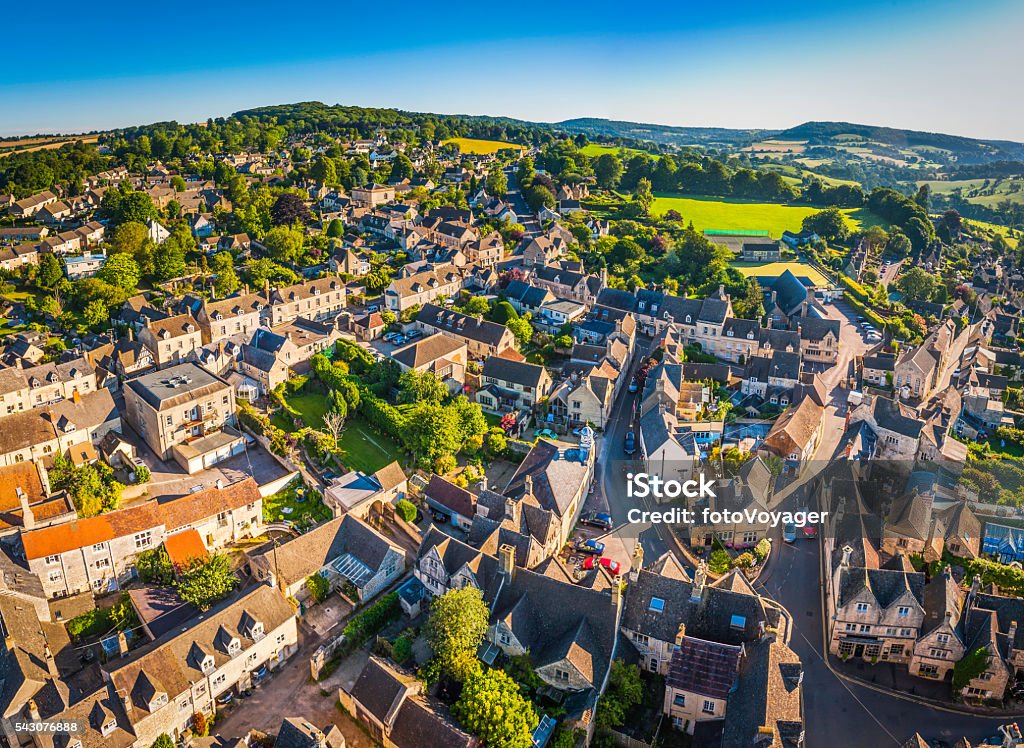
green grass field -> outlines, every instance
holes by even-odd
[[[319,429],[323,427],[323,418],[328,408],[328,400],[322,393],[301,393],[288,397],[288,404],[301,415],[304,425],[314,429]],[[273,423],[284,430],[290,432],[295,430],[290,415],[282,411],[278,411],[272,418]]]
[[[711,198],[658,194],[651,212],[656,215],[661,215],[671,209],[678,211],[686,222],[692,221],[697,230],[746,230],[767,231],[774,237],[779,237],[784,230],[799,231],[804,218],[821,210],[815,207],[724,200]],[[858,229],[878,221],[865,210],[844,209],[851,229]]]
[[[755,277],[762,278],[769,277],[774,278],[779,276],[788,269],[799,278],[805,277],[811,280],[815,285],[822,286],[828,285],[828,281],[816,268],[797,261],[756,263],[735,261],[730,264],[746,277]]]
[[[987,222],[974,219],[963,219],[969,224],[973,224],[981,228],[1003,235],[1009,245],[1014,248],[1018,247],[1019,241],[1017,238],[1008,236],[1008,231],[1007,227]]]
[[[509,149],[524,150],[525,146],[517,144],[500,141],[466,138],[452,138],[442,142],[446,145],[451,144],[457,145],[461,153],[483,155],[495,153],[500,150]]]
[[[618,146],[589,143],[579,151],[590,158],[596,158],[601,155],[608,153],[619,155],[624,151],[627,159],[637,155],[646,155],[654,159],[658,159],[658,156],[638,149]]]
[[[373,472],[400,458],[401,454],[401,447],[391,439],[374,432],[361,420],[351,420],[340,437],[338,457],[347,469],[368,472]]]

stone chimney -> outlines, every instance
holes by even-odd
[[[623,585],[621,575],[615,575],[612,582],[611,593],[611,601],[613,608],[618,609],[622,606],[622,589]]]
[[[533,488],[533,479],[531,475],[527,474],[524,478],[524,499],[527,495],[531,497],[534,495]]]
[[[695,570],[694,581],[691,592],[691,601],[697,602],[702,598],[704,588],[706,584],[708,573],[708,565],[705,560],[701,560]]]
[[[686,634],[686,628],[685,623],[681,622],[678,627],[675,637],[674,642],[675,646],[681,647]]]
[[[120,697],[124,711],[128,713],[132,713],[133,707],[132,700],[130,694],[126,691],[123,692],[119,691],[117,692]]]
[[[55,679],[59,678],[59,673],[51,650],[48,643],[44,643],[44,656],[50,676]]]
[[[142,314],[140,317],[143,327],[150,328],[150,320],[147,314]]]
[[[118,651],[120,657],[126,657],[129,651],[129,648],[126,635],[124,631],[119,631],[117,639],[118,641]]]
[[[37,704],[34,699],[30,698],[27,702],[26,708],[30,719],[35,722],[41,722],[41,715]]]
[[[851,557],[853,550],[848,544],[842,548],[842,556],[840,564],[840,569],[849,569]]]
[[[264,279],[264,293],[269,299],[270,289],[270,283],[269,279]]]
[[[219,478],[218,478],[216,482],[216,486],[217,490],[223,490],[224,486],[224,484],[223,479]]]
[[[511,520],[513,524],[518,526],[519,522],[519,502],[511,498],[505,497],[505,518]]]
[[[1007,634],[1008,654],[1007,659],[1012,661],[1015,651],[1015,641],[1018,625],[1017,620],[1011,620]]]
[[[34,513],[30,507],[28,497],[22,487],[17,486],[15,490],[20,502],[22,513],[22,521],[23,529],[30,530],[35,527],[35,522]]]
[[[629,582],[636,582],[638,578],[639,572],[642,569],[644,554],[639,538],[635,545],[634,551],[631,562],[631,568],[628,576]]]
[[[81,396],[79,391],[77,388],[72,391],[72,401],[76,404],[80,404],[81,400]]]
[[[498,548],[499,555],[500,573],[510,581],[514,578],[515,568],[515,547],[509,544],[503,544]]]
[[[127,334],[129,341],[134,341],[135,337],[135,331],[133,325],[128,326]]]

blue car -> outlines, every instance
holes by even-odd
[[[787,523],[784,528],[783,537],[784,542],[790,544],[795,542],[796,538],[796,527],[794,523]]]
[[[581,517],[580,522],[586,525],[596,527],[609,532],[613,527],[613,521],[610,514],[599,512],[587,512]]]
[[[603,554],[605,548],[604,544],[592,539],[588,539],[577,543],[575,548],[578,552],[597,555]]]
[[[636,451],[636,437],[634,432],[631,431],[626,433],[624,445],[624,451],[627,456],[632,456]]]

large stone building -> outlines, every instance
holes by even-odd
[[[127,382],[124,389],[126,416],[129,423],[162,460],[173,459],[191,474],[241,452],[244,447],[244,438],[235,428],[236,422],[234,392],[229,384],[194,363],[186,363],[160,371],[150,373]]]

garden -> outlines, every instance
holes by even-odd
[[[281,491],[263,500],[263,514],[265,522],[288,521],[300,531],[332,518],[332,512],[324,503],[319,492],[306,486],[302,479],[297,479]]]

